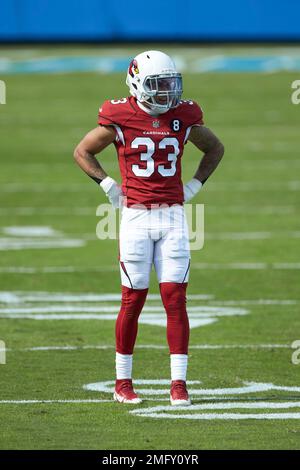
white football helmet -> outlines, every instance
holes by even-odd
[[[127,74],[126,83],[129,87],[130,93],[141,103],[150,108],[152,112],[159,114],[167,112],[170,109],[178,106],[182,93],[182,78],[181,74],[177,72],[174,62],[169,56],[162,52],[158,51],[146,51],[136,56],[130,63]]]

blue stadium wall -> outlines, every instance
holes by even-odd
[[[147,41],[155,40],[166,41],[300,41],[300,0],[230,0],[226,1],[216,0],[201,1],[191,0],[172,1],[156,0],[145,1],[130,0],[126,2],[118,0],[0,0],[0,41],[16,42],[37,41]]]

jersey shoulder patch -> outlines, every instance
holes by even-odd
[[[127,119],[126,117],[128,113],[128,98],[123,98],[119,99],[106,100],[98,110],[98,124],[105,125],[120,125]]]
[[[188,126],[198,125],[202,125],[204,124],[203,117],[203,112],[201,108],[195,101],[191,100],[181,100],[179,107],[180,107],[180,113],[182,113],[182,116]]]

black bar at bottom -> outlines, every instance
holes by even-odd
[[[8,450],[10,451],[0,451],[0,468],[11,468],[8,466],[4,467],[3,464],[19,464],[30,463],[32,469],[35,465],[39,467],[43,464],[55,465],[62,463],[66,464],[83,465],[85,469],[90,468],[106,467],[110,465],[120,465],[129,468],[136,468],[142,465],[191,465],[195,467],[210,463],[221,464],[229,463],[231,467],[240,469],[240,465],[246,463],[254,464],[259,463],[289,463],[300,462],[300,451],[286,451],[282,450],[274,451],[235,451],[227,450],[229,451],[181,450],[110,450],[99,450],[84,451],[70,450],[52,451],[48,450],[42,451]]]

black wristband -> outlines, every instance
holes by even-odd
[[[91,179],[92,179],[99,185],[103,180],[96,177],[92,176],[89,175]]]

